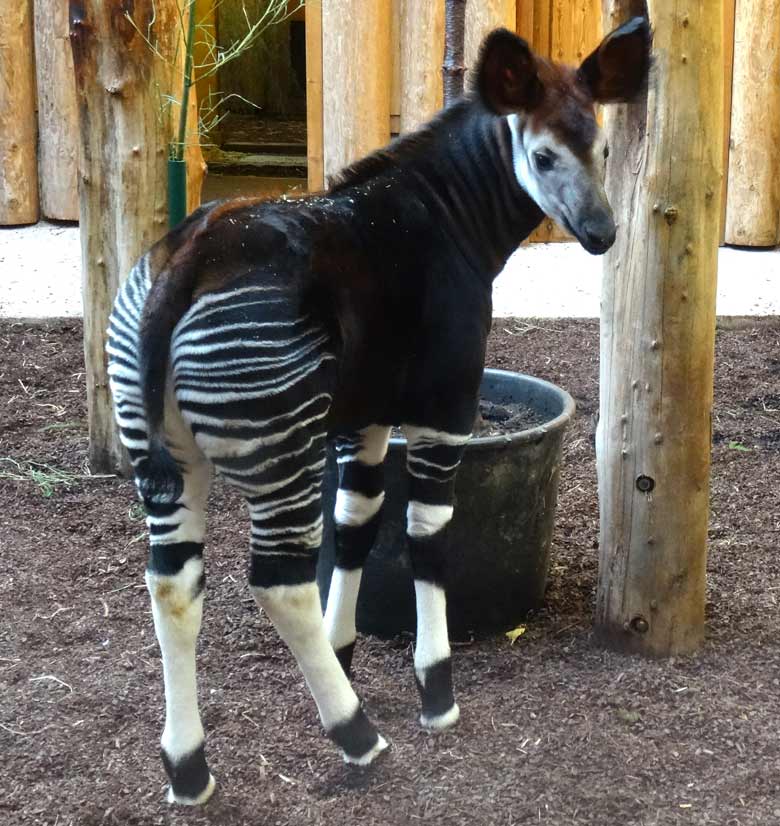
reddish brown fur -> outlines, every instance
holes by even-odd
[[[584,162],[589,162],[591,148],[596,134],[597,124],[593,97],[585,84],[580,81],[577,70],[572,67],[554,63],[538,56],[536,60],[538,76],[544,90],[541,101],[530,113],[532,130],[537,131],[543,128],[549,129],[559,141],[567,146]]]

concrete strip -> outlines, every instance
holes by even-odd
[[[35,225],[19,228],[0,228],[0,316],[16,318],[80,317],[82,313],[79,229],[75,226],[41,222]],[[602,260],[589,255],[575,243],[524,246],[513,255],[494,285],[494,317],[598,317]],[[717,312],[723,316],[780,316],[780,249],[765,251],[725,248],[720,250],[720,264]]]

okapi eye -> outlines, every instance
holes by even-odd
[[[608,158],[610,153],[608,145],[605,145],[603,155],[605,160]]]
[[[551,170],[553,166],[553,158],[549,155],[538,152],[534,154],[534,160],[539,171],[543,172]]]

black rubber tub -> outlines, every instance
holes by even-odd
[[[456,500],[450,538],[448,585],[448,615],[450,635],[454,640],[513,628],[542,603],[549,569],[549,554],[555,514],[564,431],[576,408],[570,395],[557,386],[529,376],[497,370],[485,370],[481,391],[482,398],[497,404],[523,403],[543,416],[543,424],[528,430],[490,437],[474,437],[467,446],[456,482]],[[415,604],[412,575],[405,537],[408,488],[405,464],[405,439],[391,439],[386,462],[386,496],[382,524],[376,544],[366,564],[358,602],[357,625],[362,632],[387,637],[415,629]],[[326,517],[324,537],[317,576],[324,604],[327,597],[334,557],[332,516],[338,480],[335,458],[330,454],[325,481],[324,509]]]

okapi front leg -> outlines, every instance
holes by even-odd
[[[407,464],[410,481],[410,497],[407,514],[407,534],[415,587],[417,618],[417,633],[414,660],[416,677],[422,703],[421,725],[439,731],[455,724],[459,717],[459,708],[453,696],[451,654],[448,636],[446,610],[446,556],[449,524],[453,514],[454,481],[468,435],[446,433],[427,428],[406,426],[404,430],[407,440]]]
[[[370,426],[357,433],[341,437],[336,442],[339,482],[334,516],[335,526],[335,561],[325,615],[325,626],[328,637],[345,672],[349,675],[356,639],[356,607],[364,563],[375,542],[381,519],[381,511],[384,500],[384,482],[383,463],[387,449],[390,427]]]

